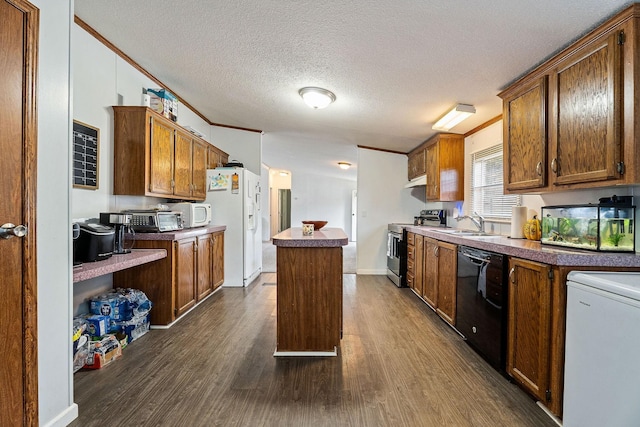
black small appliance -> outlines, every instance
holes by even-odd
[[[113,227],[115,232],[113,254],[125,254],[131,252],[131,248],[125,248],[125,233],[134,233],[134,232],[131,226],[132,215],[128,213],[100,213],[100,223],[106,225]]]
[[[103,224],[93,223],[79,223],[80,230],[80,234],[77,240],[76,257],[76,261],[87,262],[99,261],[107,259],[112,256],[114,247],[114,240],[115,232],[113,228]]]

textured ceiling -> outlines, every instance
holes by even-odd
[[[295,157],[282,151],[307,144],[315,145],[316,164],[344,160],[356,162],[356,144],[407,153],[434,133],[430,127],[443,113],[457,103],[474,104],[478,113],[451,131],[463,134],[501,113],[501,100],[495,95],[514,80],[631,2],[619,0],[458,0],[454,1],[418,0],[341,1],[319,0],[278,1],[198,0],[171,1],[148,0],[75,0],[75,14],[213,122],[265,131],[263,161],[276,169],[295,169],[283,159]],[[319,86],[335,92],[337,101],[324,110],[313,110],[304,105],[297,92],[303,86]],[[316,148],[326,146],[325,152]]]

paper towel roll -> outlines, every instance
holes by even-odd
[[[512,210],[511,229],[510,238],[524,238],[524,226],[527,220],[527,207],[523,206],[513,206]]]

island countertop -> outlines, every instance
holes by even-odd
[[[324,228],[320,230],[314,230],[313,235],[302,235],[302,227],[294,227],[283,231],[272,238],[273,244],[280,247],[338,247],[348,245],[348,237],[342,229],[338,228]]]

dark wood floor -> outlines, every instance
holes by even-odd
[[[344,275],[344,335],[339,356],[331,358],[274,358],[276,330],[275,306],[276,286],[262,284],[275,281],[275,273],[263,275],[248,288],[223,288],[168,330],[153,330],[124,350],[123,358],[100,370],[75,373],[75,401],[79,406],[79,417],[71,426],[555,426],[554,422],[523,392],[495,371],[470,349],[462,339],[408,289],[398,289],[384,276]]]

